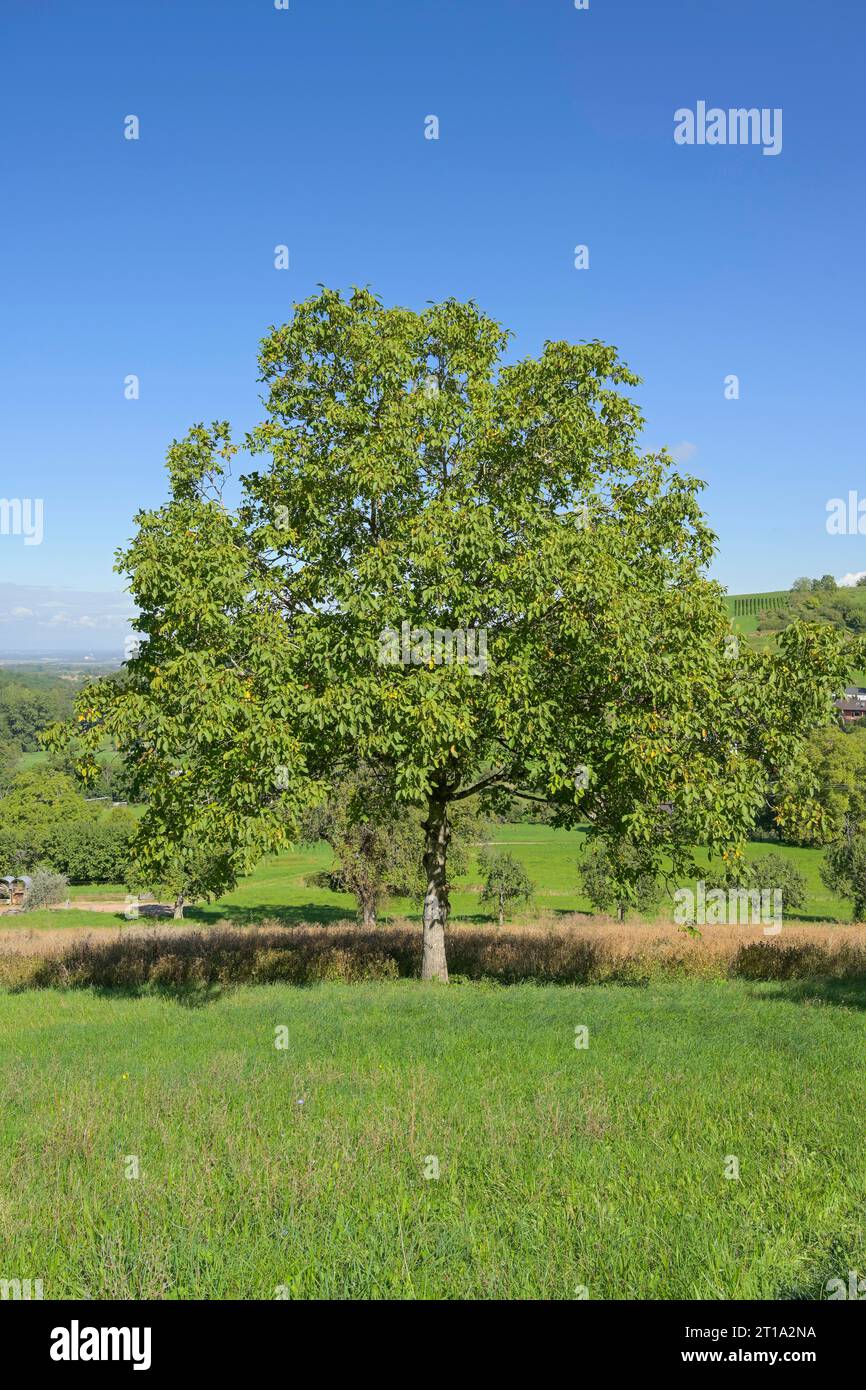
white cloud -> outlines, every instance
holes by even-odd
[[[670,447],[669,452],[676,463],[683,464],[689,461],[697,452],[697,447],[694,443],[687,441],[682,441]]]
[[[117,652],[122,659],[123,644],[137,613],[130,596],[121,593],[82,591],[44,586],[0,582],[0,659],[11,653],[62,651],[66,653],[90,651],[91,644],[106,652]]]
[[[855,587],[860,579],[866,577],[866,571],[849,573],[836,580],[838,587]]]
[[[128,625],[129,618],[121,619],[116,614],[103,614],[97,617],[87,614],[73,615],[65,611],[54,612],[49,618],[42,618],[37,620],[39,626],[50,627],[65,626],[75,628],[106,629],[122,627]]]

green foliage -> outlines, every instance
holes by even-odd
[[[13,826],[23,822],[52,823],[83,814],[82,809],[86,805],[70,776],[36,767],[19,772],[0,803],[0,815],[5,822]],[[90,814],[97,814],[94,807]]]
[[[41,865],[65,875],[74,883],[123,882],[127,874],[131,843],[138,826],[131,812],[121,807],[107,813],[103,804],[85,800],[71,776],[44,766],[38,766],[16,774],[0,801],[0,862],[4,872],[20,874]]]
[[[300,813],[321,795],[322,783],[311,776],[297,729],[297,712],[306,682],[291,670],[289,629],[267,591],[258,595],[255,557],[244,545],[242,525],[222,504],[218,483],[234,451],[225,425],[198,429],[168,451],[173,501],[157,511],[138,514],[138,535],[118,563],[133,577],[133,591],[141,609],[142,646],[121,675],[95,681],[78,697],[75,733],[85,751],[79,769],[91,783],[98,775],[96,753],[108,740],[127,760],[133,799],[148,802],[133,849],[133,880],[143,885],[159,883],[176,887],[178,895],[209,896],[229,889],[265,852],[285,846],[298,826]],[[69,744],[70,731],[59,724],[47,732],[46,745],[55,752]]]
[[[808,885],[805,876],[790,859],[774,853],[769,853],[752,859],[739,857],[726,860],[718,869],[706,872],[705,881],[707,888],[719,888],[727,891],[739,889],[766,891],[781,890],[784,911],[800,910],[806,903]]]
[[[529,878],[522,863],[508,851],[496,852],[486,849],[479,857],[483,881],[483,889],[480,902],[495,905],[497,911],[499,926],[503,925],[506,909],[520,902],[530,903],[536,886]]]
[[[0,802],[0,851],[9,867],[6,872],[28,870],[46,858],[52,837],[68,828],[73,821],[94,821],[98,813],[95,805],[84,800],[71,778],[63,774],[37,767],[17,773]]]
[[[602,912],[615,912],[621,922],[630,908],[645,914],[657,905],[661,893],[654,856],[641,845],[622,838],[615,840],[608,837],[594,837],[588,841],[578,868],[584,892],[595,909]]]
[[[54,721],[67,718],[72,714],[73,694],[69,683],[51,677],[36,675],[17,675],[0,669],[0,744],[11,743],[24,750],[36,750],[39,746],[39,733]]]
[[[192,834],[183,844],[174,846],[172,855],[163,854],[158,862],[160,870],[158,878],[154,878],[143,869],[143,861],[134,854],[142,825],[138,822],[136,838],[131,842],[130,865],[127,874],[127,884],[135,891],[152,891],[162,897],[169,897],[174,904],[174,918],[183,919],[185,905],[213,897],[221,884],[233,882],[236,861],[232,848],[200,843]]]
[[[829,726],[814,732],[802,749],[802,769],[812,784],[814,800],[821,810],[820,820],[812,826],[805,826],[801,839],[803,843],[825,844],[842,837],[849,829],[866,828],[866,735],[857,729],[846,731],[836,726]]]
[[[112,801],[127,802],[133,799],[133,777],[126,760],[118,754],[97,757],[90,763],[87,758],[88,750],[83,747],[80,739],[70,738],[65,747],[49,752],[45,765],[52,771],[59,771],[70,777],[93,798],[107,798]],[[86,775],[82,777],[82,770],[86,770]]]
[[[849,900],[853,907],[853,921],[866,921],[866,833],[858,832],[827,847],[820,874],[825,885],[844,899]]]
[[[20,769],[21,758],[22,754],[19,746],[12,742],[2,742],[0,746],[0,797],[6,792],[16,774]]]
[[[557,814],[555,808],[551,803],[531,801],[514,796],[500,811],[497,820],[503,823],[541,825],[550,824]]]
[[[335,887],[354,894],[358,904],[359,917],[365,925],[373,925],[389,887],[417,878],[420,858],[421,834],[417,815],[404,806],[395,800],[392,780],[384,770],[367,766],[335,777],[328,797],[311,811],[303,828],[304,839],[311,842],[322,839],[335,851],[336,867],[331,872]]]
[[[94,883],[125,883],[129,871],[131,844],[137,829],[136,818],[126,808],[116,808],[96,820],[74,820],[56,827],[46,837],[42,856],[52,867],[68,877],[70,882],[83,884]]]
[[[408,806],[396,799],[393,778],[387,769],[365,766],[335,775],[328,796],[307,815],[301,834],[308,844],[323,839],[334,852],[336,865],[327,872],[328,886],[354,894],[360,918],[366,925],[374,924],[384,900],[391,895],[418,897],[424,893],[422,808]],[[465,871],[469,842],[482,831],[482,821],[464,806],[458,805],[452,819],[450,870],[453,875]]]

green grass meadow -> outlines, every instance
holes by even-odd
[[[257,985],[195,992],[25,989],[0,994],[0,1279],[42,1279],[45,1299],[819,1299],[830,1280],[864,1268],[866,1153],[860,1132],[866,979],[768,984],[736,979],[653,979],[640,985],[422,985],[419,981]],[[191,923],[331,923],[354,915],[352,899],[304,882],[331,861],[321,844],[269,858],[226,899],[187,912]],[[576,877],[582,834],[528,824],[496,826],[495,840],[519,856],[538,886],[529,919],[588,910]],[[748,853],[792,855],[808,877],[810,893],[800,921],[819,922],[848,914],[819,884],[819,852],[754,843]],[[4,928],[117,927],[114,914],[71,910],[5,918]],[[484,925],[477,862],[454,887],[453,917]],[[72,889],[79,900],[122,898],[122,888]],[[396,900],[387,915],[418,918],[419,904]],[[588,1048],[575,1048],[576,1028],[588,1027]]]
[[[292,849],[266,859],[230,893],[215,902],[186,909],[187,921],[210,925],[225,920],[241,925],[272,919],[289,925],[305,922],[326,924],[355,917],[355,903],[351,895],[307,885],[307,877],[332,865],[332,854],[326,844]],[[578,864],[585,837],[582,831],[556,830],[540,824],[503,824],[493,827],[493,842],[519,857],[536,886],[534,902],[528,909],[514,913],[514,921],[530,920],[540,913],[552,915],[591,911],[591,906],[580,890]],[[821,850],[752,842],[746,849],[751,858],[771,852],[793,860],[806,877],[809,895],[801,911],[786,913],[792,922],[849,921],[851,908],[825,888],[820,879]],[[3,928],[116,927],[124,917],[73,908],[67,911],[44,911],[3,918]],[[481,877],[476,855],[467,873],[455,879],[451,900],[452,920],[482,923],[495,920],[489,909],[480,903]],[[126,891],[122,885],[87,885],[70,889],[70,901],[123,901]],[[382,917],[420,919],[420,903],[396,897],[389,901]],[[662,900],[655,916],[670,917],[673,904],[671,895]]]
[[[46,1298],[689,1299],[821,1297],[827,1280],[863,1266],[865,1155],[861,1132],[864,997],[848,994],[842,1004],[769,985],[689,982],[645,988],[430,987],[415,983],[246,987],[193,1009],[170,998],[34,991],[2,998],[0,1277],[42,1278]],[[577,1025],[589,1027],[587,1049],[574,1047]],[[279,1026],[287,1028],[288,1048],[274,1047]]]

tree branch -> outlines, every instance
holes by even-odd
[[[471,786],[460,791],[451,796],[450,800],[454,801],[467,798],[488,786],[501,782],[508,772],[504,769],[480,780]]]

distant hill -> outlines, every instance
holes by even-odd
[[[749,645],[758,650],[773,650],[777,634],[798,618],[808,621],[828,623],[853,635],[866,635],[866,586],[808,591],[781,590],[747,594],[727,594],[726,599],[733,629],[748,639]],[[864,672],[853,673],[857,684],[865,683]]]
[[[772,613],[816,617],[846,625],[846,615],[856,610],[866,610],[866,585],[807,592],[787,590],[766,591],[746,594],[727,594],[726,599],[730,616],[745,632],[754,628],[753,622]]]

